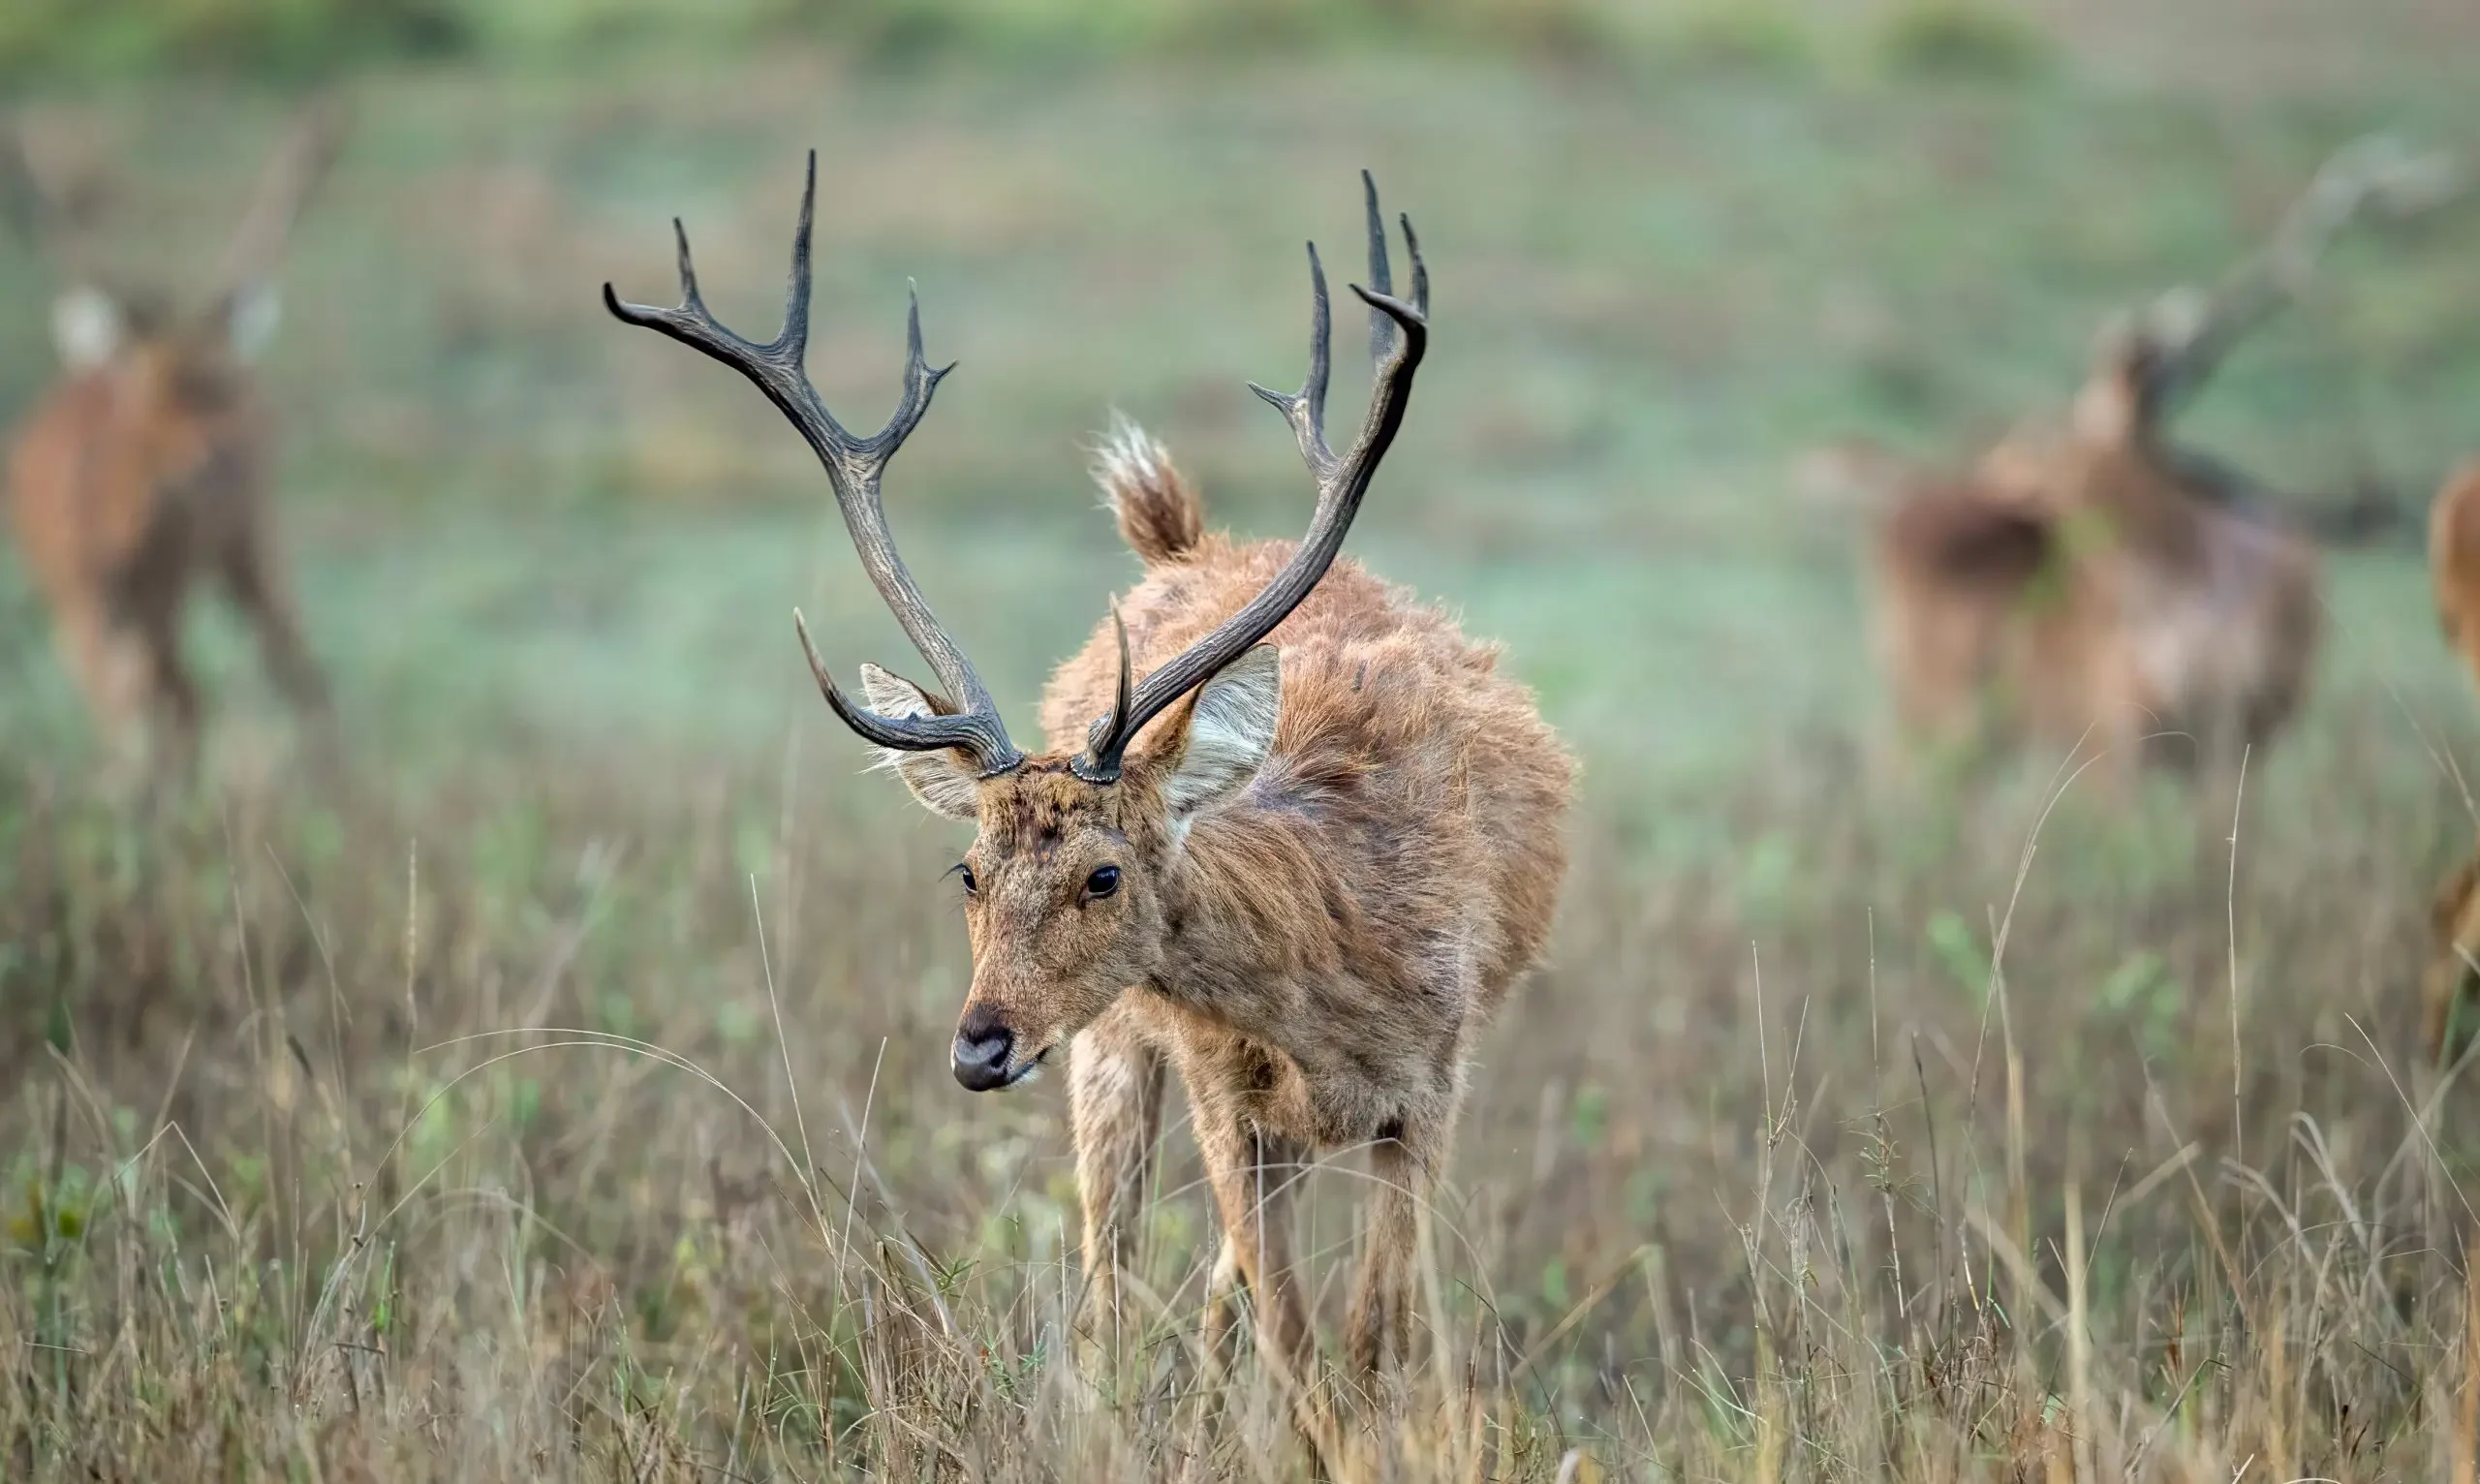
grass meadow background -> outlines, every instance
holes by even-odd
[[[141,826],[92,793],[89,737],[21,569],[0,567],[0,1471],[25,1479],[1115,1479],[1301,1477],[1278,1403],[1253,1368],[1205,1394],[1193,1354],[1212,1218],[1176,1120],[1116,1368],[1081,1389],[1060,1341],[1076,1290],[1074,1188],[1060,1084],[974,1098],[945,1066],[969,964],[946,868],[965,841],[877,777],[814,695],[788,624],[797,602],[837,664],[904,658],[797,438],[729,373],[603,315],[598,288],[670,301],[669,215],[686,218],[710,302],[744,331],[773,327],[804,148],[822,151],[813,377],[847,420],[873,425],[892,401],[910,277],[933,357],[962,361],[887,481],[898,539],[1016,724],[1132,572],[1081,467],[1113,407],[1161,433],[1234,528],[1297,533],[1308,486],[1280,422],[1241,387],[1301,374],[1308,234],[1353,261],[1362,165],[1419,228],[1436,282],[1433,357],[1349,550],[1496,637],[1587,763],[1555,955],[1483,1046],[1452,1187],[1433,1216],[1410,1479],[2469,1479],[2480,1383],[2466,1286],[2480,1093],[2418,1060],[2414,1010],[2432,885],[2472,847],[2473,698],[2434,631],[2416,515],[2449,464],[2480,442],[2480,208],[2344,241],[2310,299],[2248,343],[2185,426],[2303,504],[2379,489],[2411,517],[2391,540],[2329,556],[2330,634],[2305,719],[2239,780],[2154,786],[2115,811],[2046,755],[1967,788],[1884,787],[1852,527],[1797,494],[1800,451],[1854,431],[1935,456],[2066,396],[2103,315],[2230,265],[2333,147],[2369,129],[2480,150],[2480,14],[2437,0],[1934,0],[1147,6],[743,0],[700,14],[613,0],[517,5],[30,4],[0,22],[0,73],[23,118],[120,174],[114,255],[173,278],[204,258],[300,90],[341,78],[356,128],[295,240],[270,381],[288,425],[281,510],[314,641],[337,678],[351,774],[308,782],[234,624],[203,614],[191,635],[217,702],[212,781],[178,816]],[[51,378],[46,265],[0,246],[0,408],[16,417]],[[1358,1165],[1316,1175],[1303,1218],[1318,1287],[1340,1286]]]

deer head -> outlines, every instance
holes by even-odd
[[[335,154],[342,136],[343,110],[337,98],[326,95],[300,110],[264,166],[243,215],[213,266],[205,294],[186,310],[161,292],[115,283],[101,267],[91,245],[96,214],[92,192],[69,183],[46,181],[21,130],[12,134],[0,155],[0,197],[21,235],[53,263],[68,286],[54,302],[52,327],[56,350],[72,375],[117,364],[160,394],[168,405],[220,409],[240,395],[246,369],[268,346],[281,315],[275,277],[292,226]]]
[[[1310,530],[1287,564],[1254,599],[1194,645],[1140,679],[1132,672],[1126,632],[1113,613],[1120,656],[1115,698],[1075,755],[1028,756],[1012,744],[987,689],[918,590],[889,536],[880,496],[884,469],[923,417],[947,367],[930,369],[923,355],[917,296],[908,312],[908,356],[898,409],[876,435],[855,437],[824,406],[804,373],[817,155],[812,151],[796,232],[785,322],[772,341],[758,345],[722,326],[701,302],[685,232],[675,223],[683,303],[672,310],[626,303],[605,284],[606,308],[624,322],[655,329],[742,372],[791,420],[819,457],[865,571],[942,687],[936,693],[871,665],[861,668],[864,703],[854,702],[832,677],[796,611],[794,625],[824,700],[934,814],[978,824],[976,841],[953,874],[961,878],[975,972],[952,1049],[956,1079],[977,1092],[1026,1079],[1065,1041],[1161,966],[1167,898],[1191,822],[1240,795],[1272,751],[1281,709],[1281,670],[1275,647],[1260,642],[1304,600],[1333,561],[1379,464],[1400,426],[1426,344],[1428,278],[1408,218],[1402,222],[1414,275],[1410,303],[1392,297],[1385,232],[1375,188],[1364,171],[1372,287],[1350,286],[1370,309],[1376,389],[1358,435],[1340,456],[1324,437],[1331,315],[1322,264],[1310,245],[1313,316],[1309,375],[1297,394],[1251,387],[1285,415],[1318,488]]]

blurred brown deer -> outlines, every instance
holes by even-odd
[[[1051,681],[1040,711],[1049,750],[1030,757],[1011,743],[995,702],[897,556],[881,506],[880,479],[946,374],[925,364],[915,306],[902,399],[886,428],[855,437],[822,406],[802,368],[808,311],[813,155],[783,330],[762,346],[724,329],[703,307],[683,236],[679,309],[608,302],[612,311],[739,369],[793,421],[821,458],[866,572],[938,678],[944,695],[864,665],[865,705],[846,696],[812,648],[809,661],[827,703],[937,815],[979,825],[958,875],[975,967],[952,1047],[953,1075],[976,1093],[1019,1085],[1065,1049],[1084,1219],[1088,1340],[1108,1348],[1149,1184],[1167,1067],[1184,1083],[1223,1232],[1208,1313],[1209,1355],[1220,1355],[1241,1284],[1253,1291],[1258,1346],[1314,1438],[1323,1413],[1304,1385],[1315,1345],[1303,1289],[1292,1274],[1286,1213],[1312,1155],[1366,1147],[1373,1164],[1361,1273],[1345,1331],[1353,1380],[1384,1397],[1410,1345],[1417,1214],[1447,1167],[1474,1036],[1543,950],[1564,872],[1571,758],[1489,647],[1337,553],[1404,415],[1428,338],[1428,278],[1407,220],[1411,294],[1395,298],[1375,187],[1367,187],[1371,333],[1377,384],[1361,429],[1340,455],[1324,437],[1331,310],[1314,246],[1311,367],[1298,394],[1252,388],[1285,415],[1318,491],[1306,539],[1245,543],[1205,529],[1198,496],[1151,438],[1123,425],[1102,453],[1098,476],[1145,574]]]
[[[1878,512],[1871,553],[1874,643],[1903,728],[1913,740],[1958,744],[2037,740],[2099,746],[2122,777],[2138,762],[2222,763],[2277,735],[2301,703],[2319,640],[2318,561],[2312,544],[2248,477],[2174,441],[2165,424],[2241,338],[2303,291],[2328,239],[2363,211],[2399,216],[2437,202],[2461,187],[2450,165],[2375,139],[2355,143],[2331,159],[2255,256],[2211,294],[2173,294],[2102,332],[2091,371],[2062,423],[2020,425],[1961,472],[1935,471],[1852,444],[1815,455],[1802,473],[1813,490],[1858,496]]]
[[[2429,530],[2429,554],[2434,597],[2443,636],[2480,683],[2480,458],[2473,458],[2452,472],[2433,503]],[[2423,1045],[2433,1063],[2459,1054],[2468,1036],[2453,1036],[2456,1008],[2480,986],[2480,857],[2460,867],[2439,889],[2431,913],[2436,946],[2423,982]]]
[[[11,216],[70,283],[55,304],[52,331],[66,373],[17,428],[8,466],[9,499],[17,545],[52,613],[59,650],[108,741],[121,750],[151,739],[166,773],[184,772],[194,752],[202,703],[179,645],[182,613],[194,580],[216,577],[252,625],[271,676],[289,700],[326,726],[327,686],[302,635],[271,528],[270,483],[275,462],[274,427],[251,364],[273,333],[279,307],[274,278],[291,226],[337,149],[344,115],[336,100],[325,97],[298,114],[274,151],[197,305],[184,309],[157,291],[104,288],[89,239],[94,224],[73,189],[48,182],[20,131],[2,141]]]

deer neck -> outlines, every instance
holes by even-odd
[[[1282,1003],[1339,957],[1337,912],[1349,913],[1330,874],[1288,839],[1254,830],[1234,839],[1224,830],[1247,821],[1217,821],[1183,840],[1167,867],[1163,890],[1162,954],[1148,987],[1188,1007],[1245,1031],[1273,1025],[1280,1017]]]

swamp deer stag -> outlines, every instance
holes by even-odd
[[[2139,760],[2219,763],[2273,738],[2297,711],[2320,636],[2316,550],[2244,474],[2172,441],[2165,423],[2244,335],[2302,291],[2327,239],[2364,209],[2399,216],[2439,201],[2459,184],[2435,157],[2410,157],[2381,139],[2353,144],[2330,160],[2257,255],[2211,295],[2173,294],[2107,328],[2063,425],[2019,427],[1960,474],[1919,475],[1846,448],[1813,465],[1812,483],[1849,482],[1889,491],[1871,549],[1874,641],[1903,727],[1915,740],[2097,742],[2123,776]]]
[[[1095,1338],[1110,1335],[1153,1154],[1167,1066],[1186,1087],[1223,1233],[1208,1314],[1209,1354],[1220,1354],[1242,1284],[1253,1294],[1259,1347],[1300,1409],[1315,1338],[1287,1248],[1285,1210],[1306,1159],[1366,1145],[1376,1173],[1365,1207],[1367,1246],[1346,1333],[1354,1378],[1375,1387],[1398,1371],[1410,1345],[1416,1212],[1447,1165],[1472,1038],[1543,949],[1565,869],[1563,825],[1573,763],[1522,685],[1497,672],[1498,651],[1337,553],[1404,414],[1428,337],[1428,279],[1408,219],[1410,298],[1392,296],[1385,228],[1366,173],[1371,320],[1376,389],[1359,432],[1339,455],[1324,435],[1331,313],[1314,246],[1309,374],[1297,394],[1251,388],[1284,414],[1318,495],[1305,539],[1244,543],[1204,529],[1200,500],[1156,442],[1123,423],[1101,450],[1097,476],[1145,575],[1049,683],[1041,710],[1048,750],[1030,757],[1011,742],[990,695],[900,560],[881,509],[882,472],[925,413],[944,371],[926,366],[914,302],[901,402],[883,430],[855,437],[824,408],[804,373],[815,154],[796,230],[785,325],[763,346],[728,331],[703,307],[682,233],[678,309],[605,301],[620,320],[661,331],[742,372],[790,419],[818,454],[863,566],[945,694],[864,665],[864,704],[847,696],[795,621],[824,700],[934,814],[979,825],[958,875],[975,967],[951,1050],[954,1077],[972,1092],[1015,1086],[1066,1049]]]
[[[2429,532],[2429,555],[2434,597],[2443,636],[2480,683],[2480,458],[2469,459],[2452,473],[2432,504]],[[2467,1035],[2456,1036],[2456,1010],[2480,985],[2480,857],[2460,867],[2439,888],[2431,914],[2435,950],[2423,978],[2422,1045],[2434,1064],[2459,1054]]]
[[[250,363],[273,332],[278,304],[273,277],[292,223],[336,149],[342,110],[327,98],[298,115],[270,159],[198,307],[183,313],[155,292],[106,292],[88,256],[72,248],[56,201],[21,146],[10,158],[25,234],[60,262],[72,282],[54,309],[54,334],[67,373],[18,428],[8,463],[9,500],[17,544],[52,612],[59,650],[109,741],[127,745],[153,723],[177,773],[192,757],[202,705],[180,650],[180,621],[193,579],[211,572],[251,622],[271,675],[290,701],[325,722],[327,687],[301,634],[269,523],[275,433]]]

